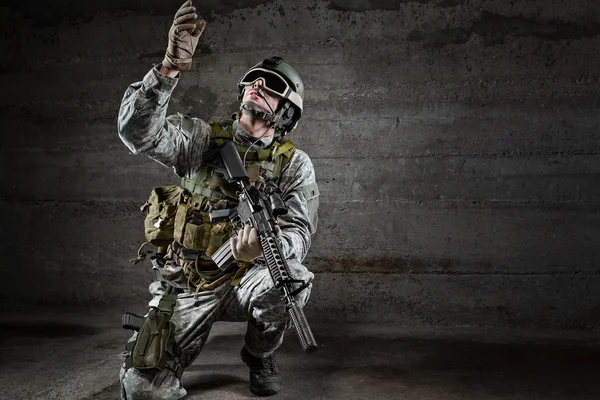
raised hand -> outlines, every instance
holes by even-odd
[[[180,71],[189,71],[192,63],[192,58],[201,35],[206,25],[206,21],[202,19],[195,21],[199,17],[196,13],[196,8],[192,6],[192,0],[187,0],[180,8],[175,15],[173,23],[169,31],[168,38],[168,44],[166,54],[162,64],[164,67]]]

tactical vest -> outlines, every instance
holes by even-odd
[[[239,268],[226,272],[219,270],[209,257],[232,236],[233,228],[231,222],[210,223],[208,208],[230,208],[238,204],[236,191],[237,187],[227,181],[223,174],[216,171],[211,159],[205,159],[197,173],[191,178],[182,177],[180,186],[173,185],[154,188],[148,201],[144,206],[148,211],[145,223],[146,240],[157,246],[168,246],[168,254],[175,262],[183,267],[183,271],[189,283],[194,285],[197,290],[212,290],[235,274],[233,285],[238,283],[249,264],[238,262]],[[248,147],[235,143],[242,161],[246,153],[246,169],[251,183],[259,188],[264,179],[280,180],[282,170],[289,162],[295,150],[294,143],[286,140],[279,141],[275,140],[267,149],[252,149],[245,153]],[[210,122],[212,133],[208,154],[217,146],[233,140],[233,120]],[[185,256],[187,250],[194,250],[192,258]]]
[[[234,143],[243,161],[245,153],[246,155],[246,170],[252,184],[259,187],[263,178],[275,180],[279,180],[281,172],[292,156],[295,150],[295,145],[291,141],[285,140],[280,142],[275,140],[267,149],[252,149],[246,153],[247,147],[238,143]],[[212,204],[222,201],[226,201],[231,204],[237,204],[236,187],[228,183],[222,174],[214,173],[214,169],[204,163],[203,165],[193,178],[182,177],[181,185],[187,192],[196,196],[195,200],[199,202],[201,206],[208,202]],[[211,140],[218,145],[222,145],[227,141],[233,140],[233,134],[232,130],[233,120],[210,122],[212,133]]]

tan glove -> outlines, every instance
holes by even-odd
[[[237,236],[233,236],[230,241],[232,253],[235,259],[239,261],[250,262],[262,255],[262,249],[258,237],[258,233],[257,229],[246,224],[243,229],[239,232]],[[275,228],[277,237],[281,237],[281,230],[277,224]]]
[[[169,39],[166,54],[162,64],[165,67],[181,71],[189,71],[191,67],[193,55],[200,37],[206,25],[206,21],[201,19],[195,23],[194,20],[199,16],[195,13],[196,8],[192,6],[191,0],[187,0],[180,8],[175,15],[174,20],[168,35]]]
[[[239,232],[237,236],[233,236],[230,241],[232,253],[236,260],[241,261],[249,262],[254,260],[262,254],[262,249],[258,237],[258,233],[257,229],[246,224],[243,229]]]

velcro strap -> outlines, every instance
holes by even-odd
[[[184,177],[182,180],[182,187],[188,191],[193,194],[199,194],[204,197],[211,201],[216,201],[221,200],[228,197],[221,193],[202,186],[198,185],[195,179],[191,179]]]
[[[184,371],[184,369],[177,358],[168,359],[165,365],[166,367],[174,372],[178,379],[180,379]],[[175,347],[173,350],[173,354],[177,354],[179,353]]]
[[[178,58],[173,55],[169,52],[167,51],[165,55],[165,57],[169,62],[175,66],[180,65],[178,64],[183,64],[192,62],[192,58],[191,57],[187,58]]]
[[[239,268],[236,272],[231,284],[233,286],[237,286],[240,284],[243,277],[248,268],[252,266],[253,264],[254,263],[250,262],[237,261]]]
[[[217,201],[226,198],[226,196],[219,192],[210,189],[205,187],[200,187],[200,189],[195,191],[195,193],[201,194],[203,196],[207,198],[211,201]]]
[[[176,302],[177,298],[178,290],[172,286],[168,286],[164,293],[159,301],[157,308],[160,312],[164,312],[170,315],[172,314],[175,307]]]
[[[295,149],[295,145],[290,141],[286,141],[280,145],[275,147],[273,150],[272,158],[276,158],[278,156],[283,154],[293,149]]]
[[[246,153],[247,149],[245,146],[235,143],[237,149],[240,156],[243,160],[245,154],[247,161],[262,161],[270,159],[271,155],[271,149],[267,148],[263,149],[252,149]]]
[[[160,300],[158,305],[158,309],[162,312],[166,312],[170,314],[172,313],[175,306],[177,295],[176,293],[175,293],[167,295],[163,295]]]

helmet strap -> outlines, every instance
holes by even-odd
[[[244,114],[254,117],[263,119],[272,122],[272,126],[275,130],[275,134],[283,138],[291,127],[295,110],[290,100],[285,100],[284,102],[274,114],[264,112],[257,104],[251,101],[242,102],[240,106],[240,111]]]
[[[241,102],[240,111],[244,114],[248,115],[252,117],[260,118],[265,120],[273,122],[276,115],[264,112],[257,104],[251,101]]]

